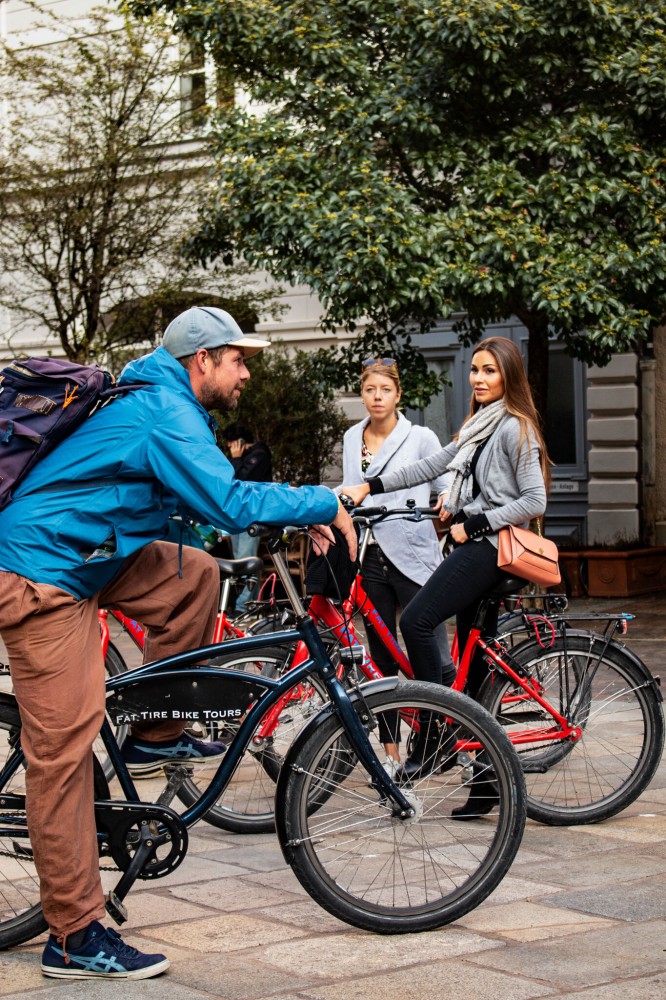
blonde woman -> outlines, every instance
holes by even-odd
[[[411,423],[398,410],[402,393],[397,363],[391,358],[369,358],[362,364],[361,395],[368,416],[345,432],[343,448],[343,478],[346,483],[361,484],[366,478],[389,475],[416,461],[439,451],[441,446],[437,437],[431,430]],[[414,522],[398,520],[376,524],[362,568],[365,589],[388,628],[397,636],[397,609],[406,607],[441,563],[442,557],[433,523],[429,521]],[[413,489],[392,491],[381,501],[388,507],[404,507],[408,498],[413,498],[421,508],[429,506],[432,492],[438,494],[446,489],[449,476],[435,476]],[[445,625],[441,624],[434,631],[433,654],[436,658],[438,677],[449,685],[455,673],[448,645]],[[369,628],[368,637],[371,655],[384,674],[397,674],[397,666],[376,635]],[[381,736],[387,752],[385,767],[395,773],[400,761],[398,745],[387,731]]]

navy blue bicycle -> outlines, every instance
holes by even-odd
[[[205,817],[249,755],[258,752],[252,741],[263,718],[297,685],[312,684],[328,700],[311,717],[279,763],[275,803],[276,829],[285,858],[310,896],[342,921],[379,933],[404,933],[437,928],[471,911],[495,889],[508,870],[519,847],[525,822],[525,787],[521,767],[506,734],[488,712],[466,697],[436,685],[390,678],[346,690],[314,624],[296,593],[282,552],[286,537],[277,531],[270,541],[276,568],[296,616],[295,627],[212,645],[149,664],[107,679],[107,711],[96,768],[96,811],[100,864],[110,914],[120,923],[126,918],[124,900],[136,879],[156,879],[170,874],[187,856],[188,828]],[[12,694],[0,694],[0,948],[16,946],[45,930],[25,811],[24,770],[19,712]],[[194,762],[167,764],[160,780],[160,793],[145,801],[144,787],[135,785],[122,758],[115,734],[134,720],[181,719],[209,734],[232,733],[230,746],[209,780],[199,783]],[[451,810],[467,799],[463,758],[467,747],[498,789],[499,809],[463,827],[451,819]],[[421,774],[408,780],[389,775],[382,765],[379,732],[394,726],[393,738],[408,754],[411,741],[426,734],[429,752]],[[264,650],[291,647],[300,639],[307,645],[309,660],[279,677],[224,668],[236,656],[261,658]],[[180,814],[171,807],[184,785],[197,791]],[[261,765],[270,770],[279,758],[264,754]]]

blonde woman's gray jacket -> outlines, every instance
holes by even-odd
[[[398,423],[374,457],[364,476],[361,466],[361,453],[363,433],[369,422],[369,417],[349,429],[344,436],[343,449],[343,483],[351,486],[363,483],[366,477],[387,476],[407,465],[441,450],[441,445],[435,433],[427,428],[414,425],[399,413]],[[413,522],[395,520],[377,524],[374,529],[375,538],[388,559],[408,578],[422,586],[441,562],[442,558],[433,523],[429,521]],[[426,480],[419,480],[419,485],[409,490],[393,489],[382,499],[382,505],[389,507],[404,507],[408,498],[413,498],[419,507],[429,507],[431,491],[439,493],[447,489],[449,476],[436,474]],[[367,497],[365,505],[377,505]]]
[[[506,414],[481,452],[476,469],[476,479],[481,492],[462,508],[467,518],[484,514],[490,530],[482,533],[497,547],[497,533],[501,527],[508,525],[528,526],[530,520],[543,514],[546,508],[547,496],[539,458],[539,449],[533,433],[521,440],[520,423],[516,417]],[[457,442],[453,441],[438,452],[408,466],[382,473],[379,480],[371,482],[371,496],[384,491],[404,490],[424,481],[429,482],[443,474],[457,450]]]

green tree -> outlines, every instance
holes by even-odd
[[[83,32],[80,20],[61,18],[29,3],[50,34],[51,44],[27,49],[11,39],[0,48],[0,107],[4,108],[0,147],[0,303],[10,309],[19,330],[25,322],[47,333],[68,358],[82,362],[100,356],[113,366],[127,354],[127,345],[149,345],[177,311],[203,298],[228,307],[250,326],[271,293],[252,291],[248,266],[212,264],[207,272],[184,262],[179,249],[196,224],[196,202],[203,168],[198,144],[191,142],[192,126],[180,102],[179,80],[188,65],[170,28],[158,16],[139,22],[102,9],[92,10]]]
[[[294,484],[320,484],[327,468],[333,463],[349,422],[335,401],[335,394],[330,385],[322,379],[320,370],[312,355],[302,350],[290,351],[281,343],[277,343],[250,362],[251,377],[241,397],[238,408],[231,414],[217,415],[220,426],[238,419],[249,425],[258,441],[263,441],[271,450],[275,480]]]
[[[456,328],[463,339],[474,341],[488,323],[516,314],[529,330],[529,374],[541,405],[545,401],[549,334],[554,334],[574,356],[603,365],[614,351],[630,348],[665,318],[666,190],[663,180],[666,151],[666,3],[655,0],[342,0],[219,0],[133,0],[134,11],[166,10],[174,14],[176,29],[206,44],[216,59],[228,67],[256,103],[220,114],[215,125],[216,178],[193,248],[202,260],[238,245],[246,258],[284,280],[309,284],[323,300],[327,326],[350,325],[367,316],[375,330],[423,329],[458,309],[466,315]]]

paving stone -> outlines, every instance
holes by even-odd
[[[175,899],[169,895],[152,892],[131,893],[128,899],[128,922],[123,926],[123,930],[133,928],[143,928],[148,926],[187,920],[209,916],[208,911],[183,900]],[[205,884],[202,888],[202,901],[205,896]]]
[[[201,920],[189,921],[186,925],[160,927],[159,932],[160,939],[197,952],[232,952],[247,948],[269,945],[273,942],[284,941],[294,938],[303,938],[303,932],[292,926],[238,914],[226,914]]]
[[[666,917],[666,876],[661,876],[656,878],[645,879],[638,882],[619,885],[612,885],[596,890],[559,894],[552,900],[558,908],[569,908],[618,920],[631,921],[644,921]]]
[[[617,845],[617,838],[606,837],[607,823],[596,826],[564,827],[553,827],[538,823],[528,821],[520,848],[514,863],[519,869],[522,863],[523,850],[531,851],[545,857],[560,858],[567,858],[577,853],[588,850],[597,851],[605,849],[615,849]]]
[[[206,958],[198,957],[196,962],[174,962],[169,972],[169,983],[174,980],[205,991],[215,996],[223,997],[227,1000],[249,1000],[279,993],[280,1000],[284,1000],[284,990],[300,991],[308,987],[311,981],[301,975],[299,967],[295,965],[293,970],[284,971],[269,967],[258,961],[222,954]]]
[[[666,955],[663,920],[638,925],[626,924],[575,936],[525,944],[479,953],[467,959],[473,963],[530,978],[536,978],[555,987],[581,988],[621,980],[666,973]]]
[[[36,989],[44,985],[45,980],[41,973],[39,959],[41,955],[41,949],[36,953],[11,954],[0,956],[0,996],[7,997],[21,990]]]
[[[281,969],[299,969],[301,974],[310,977],[336,980],[349,978],[352,970],[371,972],[382,972],[391,967],[419,965],[452,956],[467,955],[488,948],[495,948],[497,943],[452,927],[447,927],[437,931],[399,936],[375,936],[363,931],[347,931],[338,935],[323,934],[316,937],[314,947],[304,948],[302,941],[291,941],[269,946],[262,952],[262,961]]]
[[[213,881],[220,878],[228,877],[237,877],[251,871],[238,864],[226,864],[195,856],[188,855],[180,866],[167,876],[159,880],[160,888],[166,888],[176,885],[182,884]],[[132,893],[150,891],[154,889],[156,883],[151,880],[137,881],[132,889]]]
[[[666,840],[666,815],[663,811],[655,816],[651,811],[646,815],[640,815],[633,817],[627,817],[623,815],[598,826],[590,827],[591,835],[597,834],[607,839],[637,843],[653,843],[658,840]]]
[[[299,883],[290,867],[284,864],[281,871],[274,871],[266,873],[249,873],[243,876],[243,880],[272,888],[283,889],[291,893],[297,894],[307,898],[309,897],[305,890]]]
[[[340,1000],[341,995],[346,1000],[384,1000],[391,997],[398,997],[402,1000],[427,1000],[438,997],[448,1000],[469,997],[475,1000],[529,1000],[533,998],[551,996],[554,992],[548,985],[511,977],[493,970],[472,967],[460,960],[421,965],[417,975],[412,968],[365,978],[358,978],[331,986],[311,987],[305,991],[307,996],[319,1000]]]
[[[202,992],[177,983],[168,972],[154,979],[133,981],[129,984],[123,981],[80,980],[67,982],[46,979],[40,975],[41,983],[48,984],[41,990],[26,992],[18,992],[11,995],[11,1000],[113,1000],[129,996],[133,1000],[180,1000],[202,1000]]]
[[[589,990],[570,992],[566,992],[566,1000],[661,1000],[666,994],[666,975],[653,977],[648,976],[633,980],[614,983],[607,983],[600,987]]]
[[[541,876],[539,868],[535,868],[532,879],[524,878],[514,876],[511,871],[507,875],[488,898],[487,903],[498,903],[509,902],[541,896],[543,893],[553,894],[557,893],[559,887],[555,884],[549,882]]]
[[[278,844],[272,847],[259,847],[248,850],[246,847],[226,848],[222,851],[212,850],[201,855],[213,861],[219,861],[229,864],[237,863],[246,869],[268,872],[285,869],[285,861]]]
[[[538,871],[538,876],[545,883],[562,886],[600,886],[633,880],[641,876],[657,876],[666,872],[666,860],[653,855],[646,855],[623,851],[605,851],[594,854],[588,853],[572,857],[565,861],[543,863]]]
[[[456,925],[478,933],[488,934],[501,939],[520,941],[536,940],[573,934],[578,934],[582,931],[612,925],[610,920],[604,920],[597,917],[559,908],[559,901],[562,897],[558,895],[553,898],[553,906],[541,905],[537,903],[517,903],[495,906],[487,905],[476,909],[459,920]]]
[[[290,923],[311,932],[313,927],[313,908],[312,901],[308,900],[292,903],[280,903],[269,908],[256,911],[257,915],[276,919]],[[349,930],[349,925],[333,916],[318,906],[315,918],[317,931],[323,933]],[[287,898],[284,892],[282,897]]]
[[[170,897],[178,897],[196,903],[204,903],[224,912],[242,911],[269,906],[278,902],[287,904],[291,901],[298,901],[301,895],[296,892],[292,893],[269,885],[253,883],[247,879],[227,878],[203,884],[177,886],[170,889]]]

